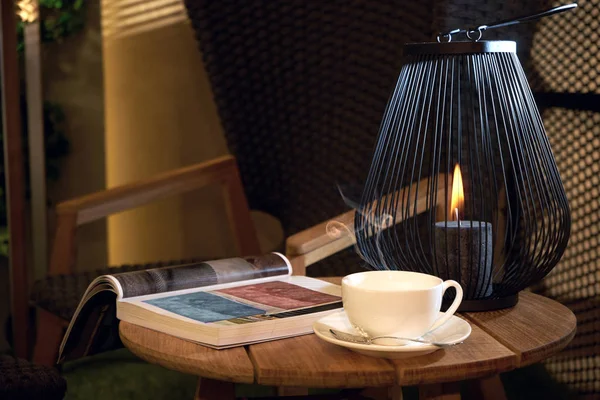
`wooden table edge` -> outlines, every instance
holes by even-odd
[[[553,301],[561,306],[568,313],[572,323],[572,327],[570,331],[556,341],[544,345],[523,353],[505,340],[500,337],[492,330],[483,324],[479,324],[469,313],[460,314],[471,323],[478,326],[482,330],[501,344],[510,350],[514,352],[517,358],[517,362],[516,369],[528,366],[545,360],[551,356],[558,353],[566,347],[573,339],[577,331],[577,320],[575,315],[568,307],[557,301],[541,295],[530,293],[532,295],[542,297]]]
[[[255,383],[263,386],[288,387],[319,388],[317,389],[347,389],[368,388],[382,388],[391,387],[398,385],[395,371],[393,369],[389,372],[390,378],[388,379],[383,379],[379,381],[353,380],[347,380],[345,384],[333,384],[325,379],[321,381],[317,381],[313,378],[307,379],[300,376],[296,379],[290,379],[288,378],[285,384],[272,377],[261,377],[259,373],[255,377]]]
[[[517,354],[518,362],[517,368],[525,367],[543,361],[560,352],[570,343],[576,334],[576,325],[573,330],[555,342],[538,347],[525,353],[520,353],[511,348],[507,344],[503,344]]]
[[[140,345],[128,339],[127,336],[122,334],[121,329],[121,323],[136,325],[124,321],[120,321],[119,326],[119,335],[124,346],[135,355],[141,359],[146,361],[152,364],[159,365],[170,370],[175,370],[187,374],[207,379],[237,383],[255,383],[256,371],[252,362],[248,360],[252,366],[252,376],[248,375],[235,375],[218,373],[218,371],[210,370],[203,368],[186,368],[183,363],[178,363],[176,368],[172,363],[166,364],[164,354],[145,347],[143,351],[138,351]],[[244,349],[247,357],[248,353],[246,346]]]
[[[572,328],[557,340],[551,343],[537,347],[522,353],[488,327],[473,318],[467,313],[461,314],[470,323],[477,327],[492,340],[502,346],[514,356],[507,355],[497,358],[504,358],[497,366],[485,368],[485,363],[481,361],[474,361],[461,365],[461,371],[456,371],[454,376],[449,374],[440,379],[420,379],[407,373],[400,367],[390,360],[386,360],[393,372],[389,380],[383,373],[380,380],[367,383],[360,380],[355,381],[350,373],[340,384],[331,386],[328,382],[311,379],[305,379],[299,374],[297,379],[289,379],[289,386],[301,386],[318,388],[325,387],[331,388],[380,387],[396,385],[407,386],[424,384],[454,382],[469,379],[477,379],[484,378],[539,362],[560,351],[572,340],[576,332],[576,319],[572,311],[556,301],[568,312]],[[263,385],[278,386],[282,383],[273,381],[270,376],[265,379],[261,374],[261,370],[265,367],[260,367],[252,354],[251,345],[243,346],[243,352],[249,365],[247,373],[236,375],[221,373],[217,369],[202,367],[201,362],[194,365],[187,365],[183,361],[185,357],[181,357],[182,361],[178,362],[178,357],[171,354],[172,362],[167,359],[169,355],[141,345],[134,340],[130,340],[126,335],[122,334],[120,325],[119,330],[121,339],[126,347],[137,356],[149,362],[182,372],[210,379],[239,383],[255,383]]]
[[[531,352],[524,356],[522,354],[521,358],[520,363],[517,368],[522,368],[545,360],[556,354],[560,353],[573,339],[577,332],[576,326],[570,333],[563,337],[558,341],[548,345],[540,347]]]
[[[375,388],[380,387],[391,387],[397,384],[397,372],[395,367],[391,361],[384,359],[380,361],[385,363],[389,369],[373,375],[363,376],[362,372],[357,372],[351,375],[358,375],[352,379],[346,379],[343,384],[338,384],[339,378],[317,380],[313,377],[307,377],[300,374],[295,378],[286,377],[285,386],[312,388],[326,388],[337,389],[358,388],[371,387]],[[254,368],[255,378],[255,383],[266,386],[274,386],[281,387],[282,383],[276,375],[279,370],[261,367],[252,352],[251,345],[246,347],[248,356]],[[332,381],[337,381],[333,385]],[[377,375],[376,379],[372,378]],[[317,336],[314,333],[310,334]],[[269,374],[266,372],[273,372]]]
[[[486,362],[495,359],[489,359],[485,361],[477,361],[467,364],[462,364],[460,367],[460,373],[442,378],[436,377],[436,379],[415,379],[409,374],[404,374],[400,373],[400,370],[397,370],[397,385],[402,386],[409,386],[435,384],[457,382],[480,379],[494,376],[504,372],[511,371],[517,369],[517,358],[515,354],[514,357],[499,357],[501,358],[505,358],[505,365],[483,368]]]

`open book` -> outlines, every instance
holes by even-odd
[[[335,309],[342,308],[340,287],[320,280],[302,276],[291,276],[292,269],[288,260],[280,253],[272,253],[263,256],[218,260],[102,276],[94,280],[87,289],[69,325],[60,348],[59,362],[119,347],[117,320],[125,321],[219,349],[287,337],[311,333],[313,322]]]

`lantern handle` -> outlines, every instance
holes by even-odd
[[[571,3],[569,4],[563,5],[552,8],[536,14],[499,21],[494,23],[481,25],[464,29],[456,29],[446,32],[440,32],[437,37],[437,42],[442,42],[444,38],[448,42],[452,41],[452,36],[463,32],[471,41],[479,41],[486,30],[504,27],[534,21],[549,16],[577,8],[577,3]]]

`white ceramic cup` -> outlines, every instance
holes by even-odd
[[[447,322],[456,311],[462,300],[463,294],[462,288],[456,281],[450,280],[445,281],[435,276],[420,273],[401,271],[370,271],[351,274],[342,279],[342,295],[343,305],[348,318],[354,327],[371,337],[388,335],[406,338],[417,338]],[[451,306],[443,315],[438,317],[440,311],[443,293],[450,287],[454,287],[456,291],[456,296]]]

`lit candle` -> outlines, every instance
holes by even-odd
[[[435,254],[439,276],[443,279],[452,279],[458,281],[464,290],[466,299],[486,298],[492,294],[492,262],[493,258],[492,227],[491,223],[480,221],[462,220],[461,217],[464,212],[464,192],[461,172],[458,163],[454,170],[452,186],[450,212],[453,220],[437,222],[435,226]]]

